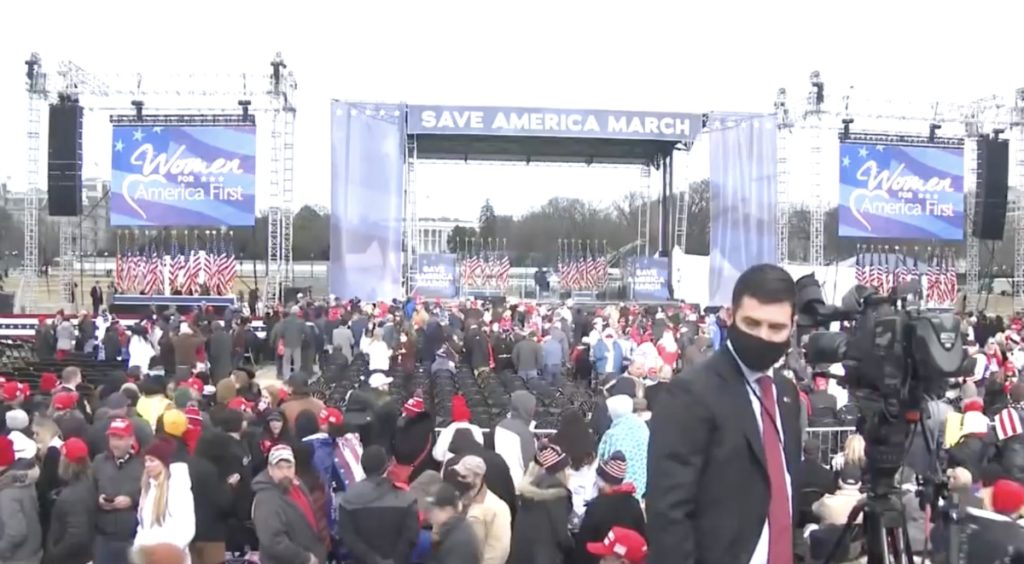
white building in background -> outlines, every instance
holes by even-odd
[[[448,239],[455,227],[477,228],[476,222],[446,218],[420,218],[417,222],[417,236],[418,252],[423,253],[444,253],[449,252]]]

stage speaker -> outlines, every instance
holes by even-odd
[[[14,294],[10,293],[0,292],[0,314],[14,314]]]
[[[62,101],[49,107],[48,164],[48,212],[51,217],[76,217],[82,214],[82,145],[83,109],[77,102]]]
[[[1008,201],[1009,145],[1007,140],[999,139],[983,138],[978,141],[978,174],[972,234],[976,238],[986,240],[1003,240]]]

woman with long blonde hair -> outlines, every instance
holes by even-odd
[[[151,444],[144,454],[144,466],[138,510],[138,526],[134,543],[135,547],[162,544],[172,544],[186,551],[195,534],[195,512],[190,478],[187,463],[174,461],[178,446],[170,438],[162,437]]]

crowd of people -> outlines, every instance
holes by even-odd
[[[266,315],[266,337],[255,344],[248,318],[235,311],[155,314],[125,329],[101,309],[98,317],[41,319],[35,347],[39,358],[62,362],[61,373],[43,373],[36,388],[4,376],[0,447],[0,563],[79,562],[181,562],[514,564],[712,562],[782,563],[811,560],[834,541],[863,492],[865,440],[853,433],[836,459],[822,459],[823,445],[806,430],[856,420],[856,406],[835,382],[836,368],[806,366],[792,345],[795,286],[786,271],[766,264],[741,275],[731,305],[716,311],[622,305],[591,309],[575,304],[386,302],[303,299]],[[1024,383],[1016,384],[1015,357],[1022,355],[1019,323],[968,315],[963,323],[968,352],[957,390],[928,404],[927,438],[948,451],[950,484],[970,503],[1011,520],[1024,507]],[[441,407],[406,389],[417,373],[437,378],[467,369],[479,383],[509,372],[526,381],[556,381],[567,376],[594,389],[594,404],[564,409],[550,433],[536,429],[537,398],[528,389],[512,392],[506,416],[483,428],[461,393]],[[924,514],[910,514],[912,549],[919,553],[941,542],[942,527],[927,528]],[[331,381],[339,371],[355,371],[362,383],[335,403],[311,384]],[[88,383],[73,361],[83,355],[119,364]],[[912,449],[898,481],[908,489],[930,460]],[[261,380],[249,363],[257,346],[278,367]],[[854,558],[862,547],[852,542],[843,557]]]

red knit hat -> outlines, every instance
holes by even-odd
[[[184,385],[191,390],[196,393],[201,395],[203,393],[203,389],[205,385],[202,380],[193,376],[184,381]]]
[[[13,402],[17,400],[20,395],[22,395],[22,389],[19,383],[13,380],[6,380],[2,389],[3,401],[8,402]]]
[[[982,412],[984,408],[984,403],[982,399],[978,397],[970,398],[963,401],[962,406],[963,413],[974,412]]]
[[[997,480],[992,488],[991,497],[992,509],[999,514],[1009,516],[1017,514],[1024,506],[1024,485],[1011,480]]]
[[[15,455],[13,443],[7,436],[0,435],[0,468],[5,468],[11,466],[15,460]]]
[[[51,372],[41,373],[39,384],[39,391],[44,394],[48,394],[50,393],[59,386],[59,381],[57,375]]]
[[[407,401],[403,406],[402,411],[403,415],[410,418],[415,416],[425,411],[425,406],[422,397],[418,396],[414,396]]]
[[[61,445],[61,452],[64,458],[70,462],[79,463],[89,460],[89,452],[88,447],[85,442],[78,438],[70,438]]]
[[[61,392],[55,395],[52,400],[52,409],[59,411],[68,411],[76,408],[80,396],[76,392],[64,391],[66,392]]]
[[[169,467],[174,456],[178,448],[173,439],[162,437],[155,440],[145,451],[145,456],[151,457],[156,459],[163,463],[165,467]]]
[[[452,397],[451,404],[451,417],[453,422],[468,422],[471,420],[472,414],[467,404],[465,397],[460,394],[457,394]]]
[[[326,407],[319,412],[318,417],[319,424],[321,427],[329,425],[339,425],[343,423],[344,419],[343,413],[338,409],[331,407]]]

